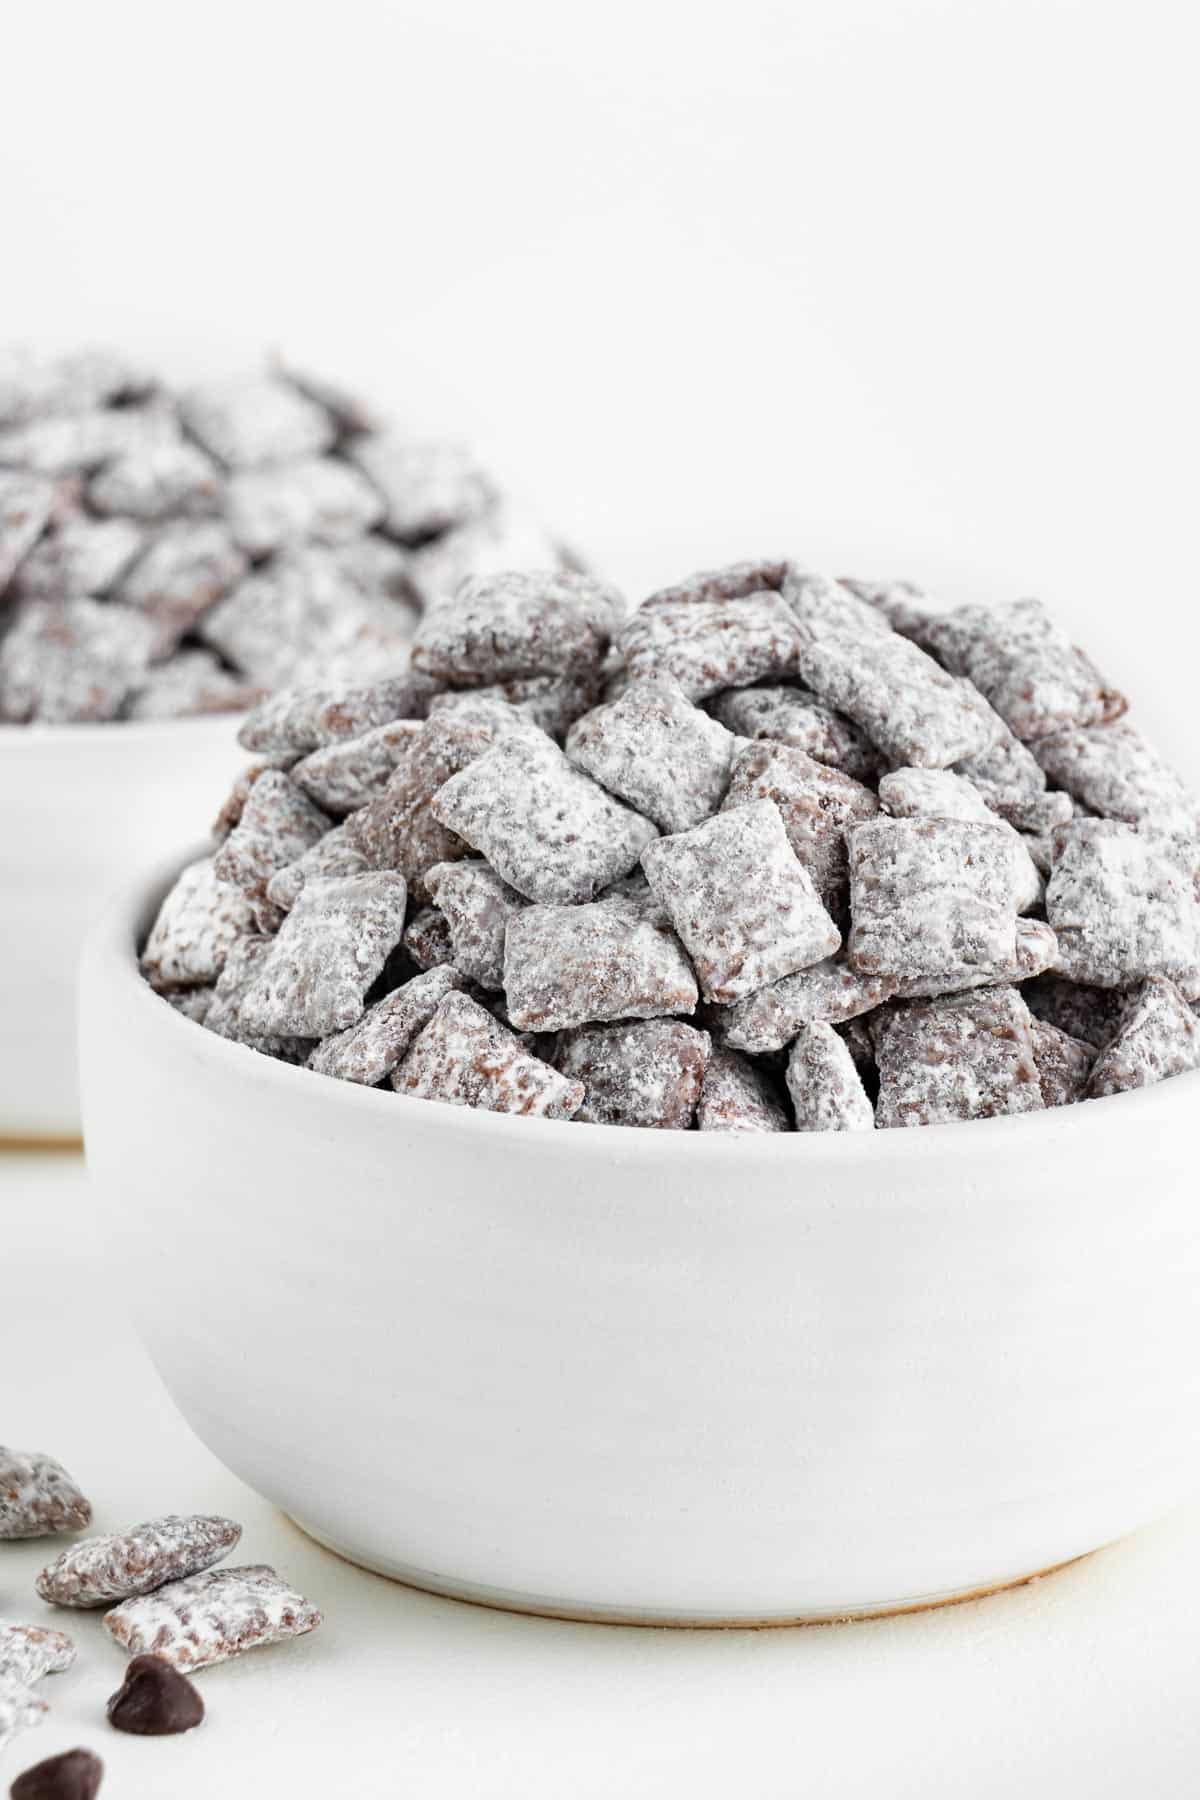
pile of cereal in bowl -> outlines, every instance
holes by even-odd
[[[875,1129],[1023,1114],[1142,1086],[1200,1066],[1200,807],[1125,715],[1127,703],[1036,601],[936,612],[910,585],[835,581],[783,562],[738,564],[653,595],[629,616],[614,591],[576,572],[506,573],[470,579],[419,622],[406,675],[355,687],[333,685],[278,694],[246,719],[240,741],[256,758],[219,816],[219,847],[179,876],[142,948],[143,973],[168,1002],[215,1033],[331,1077],[450,1104],[624,1126],[759,1132]]]
[[[356,397],[284,368],[172,390],[118,354],[94,349],[47,360],[0,350],[0,724],[148,720],[244,709],[278,687],[334,670],[401,666],[420,611],[473,573],[564,560],[556,544],[514,508],[470,453],[454,442],[411,439],[387,427]]]

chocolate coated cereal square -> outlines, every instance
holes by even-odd
[[[576,1027],[560,1037],[556,1060],[559,1070],[580,1083],[586,1095],[575,1116],[582,1121],[628,1127],[685,1130],[692,1127],[711,1050],[710,1034],[671,1018]]]
[[[1115,1036],[1095,1062],[1088,1090],[1093,1098],[1147,1086],[1200,1067],[1200,1020],[1174,983],[1162,977],[1148,977],[1130,996]]]
[[[587,575],[552,569],[473,576],[462,583],[452,599],[430,606],[414,636],[413,667],[432,677],[461,686],[564,673],[601,662],[625,609],[619,594]]]
[[[309,879],[284,921],[241,1004],[242,1025],[251,1035],[323,1038],[353,1025],[363,1016],[365,995],[403,934],[406,908],[406,883],[399,873],[374,871],[355,875]]]
[[[784,1132],[791,1128],[787,1112],[770,1077],[746,1057],[726,1048],[714,1047],[705,1070],[696,1111],[696,1127],[701,1131],[709,1131],[758,1134]]]
[[[643,898],[612,892],[591,904],[533,906],[509,918],[503,975],[510,1016],[515,1027],[545,1032],[586,1023],[690,1013],[699,999],[695,976],[668,921],[648,893]]]
[[[1197,897],[1197,846],[1195,840],[1152,828],[1099,819],[1078,819],[1055,833],[1055,860],[1046,895],[1046,914],[1059,942],[1057,971],[1075,981],[1099,987],[1125,987],[1149,975],[1163,975],[1190,986],[1200,965],[1200,902]]]
[[[652,820],[664,833],[683,832],[717,812],[728,786],[737,739],[718,722],[693,706],[672,676],[655,676],[631,681],[618,700],[591,711],[572,727],[566,742],[566,755],[610,792]]]
[[[569,1118],[577,1112],[585,1094],[581,1083],[551,1067],[529,1052],[516,1037],[473,1000],[461,993],[450,993],[441,1003],[391,1078],[397,1094],[485,1110],[551,1118]]]
[[[794,1039],[789,1056],[786,1079],[798,1131],[837,1131],[874,1130],[875,1111],[865,1090],[850,1049],[829,1023],[815,1022],[804,1026]]]
[[[822,960],[840,947],[840,933],[822,904],[812,880],[790,846],[778,806],[768,798],[727,810],[693,830],[647,845],[641,857],[649,884],[671,919],[691,959],[705,997],[720,1004],[735,1001],[784,976]]]

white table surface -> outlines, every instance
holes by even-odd
[[[962,1800],[1094,1800],[1193,1795],[1200,1766],[1200,1611],[1200,1503],[1053,1576],[984,1601],[868,1624],[755,1632],[679,1632],[587,1626],[505,1615],[424,1595],[358,1571],[315,1545],[220,1466],[183,1425],[126,1323],[118,1289],[95,1253],[83,1164],[71,1155],[0,1156],[0,1437],[60,1456],[89,1492],[102,1531],[166,1510],[217,1510],[244,1522],[241,1559],[272,1561],[323,1608],[327,1622],[312,1636],[200,1674],[209,1716],[200,1731],[175,1740],[130,1740],[106,1726],[103,1703],[119,1682],[122,1659],[94,1615],[57,1615],[80,1645],[75,1669],[42,1685],[53,1712],[0,1757],[0,1791],[27,1764],[80,1743],[97,1749],[109,1767],[102,1800],[307,1800],[326,1795],[434,1800],[572,1800],[723,1796]],[[32,1577],[57,1544],[0,1544],[0,1617],[51,1621]]]

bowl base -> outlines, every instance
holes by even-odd
[[[323,1548],[360,1568],[421,1592],[501,1612],[579,1623],[684,1630],[765,1630],[860,1622],[955,1606],[1028,1585],[1086,1559],[1093,1551],[1007,1578],[963,1589],[904,1600],[810,1613],[761,1616],[728,1616],[666,1612],[556,1603],[550,1599],[462,1581],[398,1563],[383,1562],[334,1541],[290,1513],[291,1523]]]

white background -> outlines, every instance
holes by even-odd
[[[948,599],[1041,593],[1130,692],[1164,747],[1195,767],[1197,334],[1200,322],[1194,195],[1200,148],[1190,7],[1161,0],[744,0],[732,7],[496,0],[488,4],[166,5],[107,3],[10,8],[0,47],[0,336],[48,343],[113,338],[178,371],[249,363],[274,346],[385,393],[405,425],[474,436],[541,512],[632,594],[719,558],[786,551],[833,572],[913,575]],[[173,1746],[107,1742],[95,1715],[113,1666],[94,1640],[45,1730],[10,1753],[2,1775],[67,1741],[100,1742],[110,1756],[112,1798],[417,1793],[435,1800],[652,1795],[1090,1796],[1193,1793],[1200,1757],[1196,1688],[1200,1511],[1025,1592],[918,1620],[809,1633],[668,1636],[511,1621],[404,1593],[323,1557],[222,1474],[179,1427],[86,1263],[82,1231],[61,1263],[59,1220],[84,1221],[78,1171],[2,1164],[1,1433],[64,1449],[102,1470],[104,1525],[162,1506],[222,1505],[248,1518],[247,1552],[278,1557],[328,1608],[326,1632],[258,1667],[212,1672],[206,1733]],[[18,1607],[37,1553],[0,1563],[0,1612]],[[30,1321],[61,1312],[65,1324],[50,1364],[28,1353]]]

